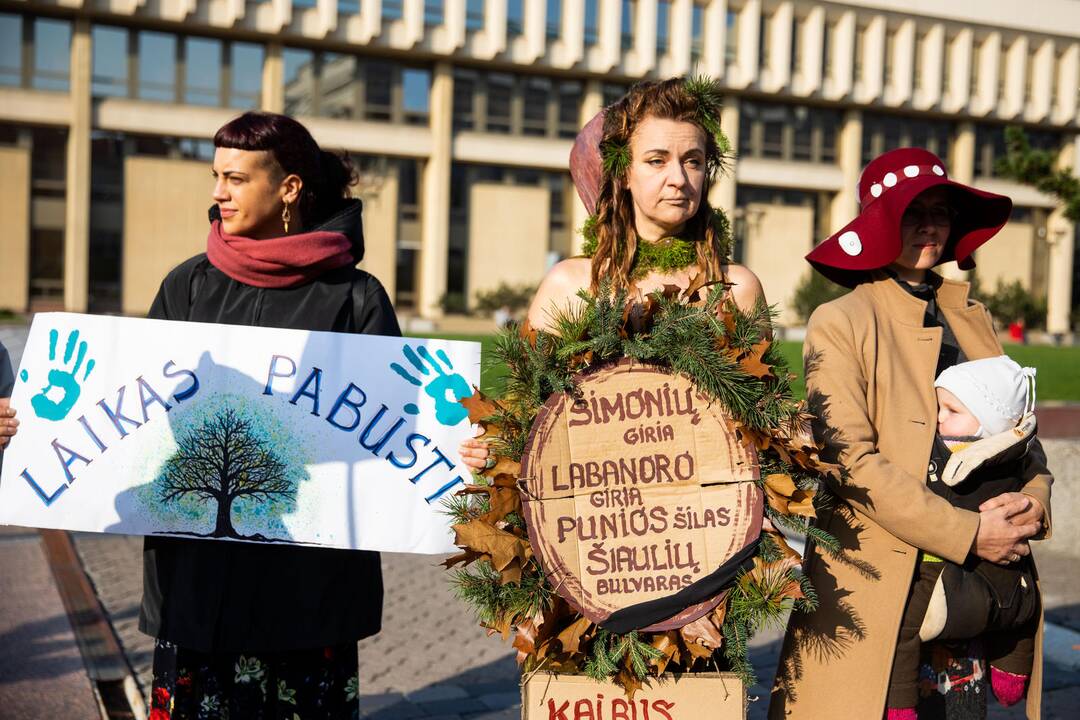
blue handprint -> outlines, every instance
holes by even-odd
[[[391,369],[411,384],[419,387],[424,386],[425,392],[435,400],[436,418],[441,424],[451,426],[456,425],[468,416],[468,411],[459,401],[470,396],[472,392],[464,377],[456,373],[448,374],[431,354],[425,346],[417,346],[416,350],[406,344],[403,349],[404,356],[418,373],[429,377],[434,369],[435,376],[425,382],[408,371],[401,365],[395,362],[390,365]],[[438,348],[435,353],[448,370],[453,370],[453,365],[444,350]],[[416,414],[420,411],[415,404],[409,403],[403,408],[410,414]]]
[[[48,385],[31,398],[31,404],[38,417],[56,422],[65,418],[78,400],[81,391],[77,374],[82,367],[87,353],[87,343],[79,340],[79,330],[74,330],[69,333],[65,347],[63,359],[65,366],[69,365],[74,355],[74,364],[69,370],[57,368],[51,369],[48,374]],[[49,361],[55,363],[59,332],[53,328],[50,332]],[[92,359],[87,362],[82,378],[85,382],[95,365],[95,361]],[[20,378],[24,383],[29,381],[29,373],[24,368],[20,373]],[[55,390],[63,393],[59,399],[54,400],[48,395]]]

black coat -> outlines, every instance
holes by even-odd
[[[143,632],[187,648],[206,652],[294,650],[350,642],[379,632],[383,593],[379,554],[373,552],[207,540],[147,537],[144,542],[144,589],[139,628]],[[400,329],[388,296],[376,277],[350,266],[329,272],[310,283],[290,289],[261,289],[237,282],[210,264],[205,255],[198,255],[178,266],[165,278],[150,311],[150,318],[281,328],[400,336]],[[318,228],[344,232],[352,239],[354,256],[359,260],[363,253],[360,202],[356,201]]]

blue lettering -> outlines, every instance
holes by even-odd
[[[184,369],[180,369],[175,372],[170,372],[175,365],[174,361],[169,360],[163,368],[163,376],[169,379],[186,376],[190,378],[191,384],[183,390],[178,391],[173,393],[173,398],[178,404],[192,397],[200,389],[200,384],[196,374],[192,371]]]
[[[57,439],[53,439],[51,445],[58,459],[64,467],[64,472],[68,483],[73,482],[74,478],[70,465],[76,461],[80,461],[88,465],[90,464],[91,460],[60,444]],[[69,457],[65,458],[62,453],[67,453]]]
[[[434,493],[426,498],[425,501],[429,504],[438,499],[453,487],[459,484],[465,485],[464,480],[459,476],[457,476]]]
[[[438,447],[434,447],[434,452],[437,457],[434,462],[418,474],[410,479],[413,484],[418,483],[421,478],[432,469],[441,463],[444,463],[448,469],[453,469],[454,465],[441,451]]]
[[[119,387],[115,411],[107,406],[105,399],[98,401],[97,405],[102,408],[118,432],[121,438],[125,438],[129,434],[120,423],[125,421],[137,428],[141,427],[141,423],[133,419],[122,414],[121,408],[126,386]]]
[[[426,447],[430,442],[430,438],[418,433],[414,433],[409,435],[405,442],[406,449],[411,453],[412,459],[406,462],[403,462],[397,458],[392,451],[388,453],[386,459],[396,467],[403,469],[409,468],[416,464],[418,456],[417,450],[414,446],[415,441],[419,439],[423,441],[423,446]]]
[[[363,390],[351,382],[346,389],[339,395],[326,419],[326,421],[338,429],[350,432],[356,429],[361,421],[361,416],[358,409],[366,403],[366,395]],[[338,412],[343,406],[347,406],[352,409],[354,416],[352,423],[348,426],[338,423],[335,419]],[[359,393],[360,397],[358,401],[351,401],[349,398],[353,391]]]
[[[50,506],[68,487],[65,483],[61,485],[51,494],[47,495],[30,474],[28,468],[22,471],[21,475],[30,485],[41,500],[42,500],[46,507]]]
[[[148,411],[148,406],[155,402],[163,407],[166,413],[171,410],[171,406],[162,399],[149,385],[144,379],[141,375],[136,380],[139,387],[140,399],[143,415],[143,423],[149,422]]]
[[[286,356],[280,355],[273,355],[271,360],[266,383],[263,394],[266,395],[273,395],[271,387],[274,378],[284,378],[293,377],[296,372],[296,363],[291,359]],[[286,360],[292,368],[286,373],[281,373],[277,372],[277,364],[278,360]]]
[[[84,415],[79,417],[78,421],[82,426],[84,430],[100,451],[106,451],[107,447],[90,427]]]
[[[310,414],[319,417],[319,397],[321,390],[321,384],[322,370],[316,367],[314,367],[309,375],[302,385],[296,392],[289,401],[290,404],[297,405],[298,400],[302,397],[310,398],[313,402],[313,406]],[[314,391],[308,391],[308,387],[313,381],[315,385]]]
[[[369,422],[361,434],[359,440],[361,446],[370,451],[377,456],[389,440],[406,422],[404,418],[399,418],[375,444],[368,444],[367,440],[372,429],[379,421],[388,409],[386,405],[381,405],[380,409],[376,414]]]

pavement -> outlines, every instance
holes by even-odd
[[[372,720],[519,720],[519,673],[510,648],[499,636],[487,637],[463,603],[454,598],[439,557],[384,553],[382,561],[386,591],[382,633],[359,643],[361,688],[360,717]],[[94,695],[35,530],[0,527],[0,720],[99,717]],[[114,630],[140,689],[146,694],[150,685],[153,640],[137,631],[141,587],[141,539],[117,535],[73,533],[75,548]],[[1080,706],[1080,581],[1073,554],[1037,553],[1049,622],[1043,717],[1052,720],[1074,719]],[[749,720],[765,719],[768,693],[779,652],[781,630],[763,632],[752,641],[750,657],[761,681],[750,690]],[[26,329],[0,328],[0,342],[9,348],[17,365]],[[1005,710],[991,703],[990,718],[1001,720],[1025,717],[1021,706]]]

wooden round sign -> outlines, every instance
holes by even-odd
[[[579,384],[581,399],[577,404],[569,394],[554,394],[540,410],[522,459],[522,500],[530,541],[553,588],[584,616],[599,625],[618,610],[674,594],[705,577],[759,537],[763,516],[763,496],[754,481],[760,476],[756,451],[740,442],[728,416],[717,403],[710,404],[688,380],[663,369],[624,360],[586,376]],[[717,595],[647,628],[654,631],[679,627],[708,612],[721,598]]]

